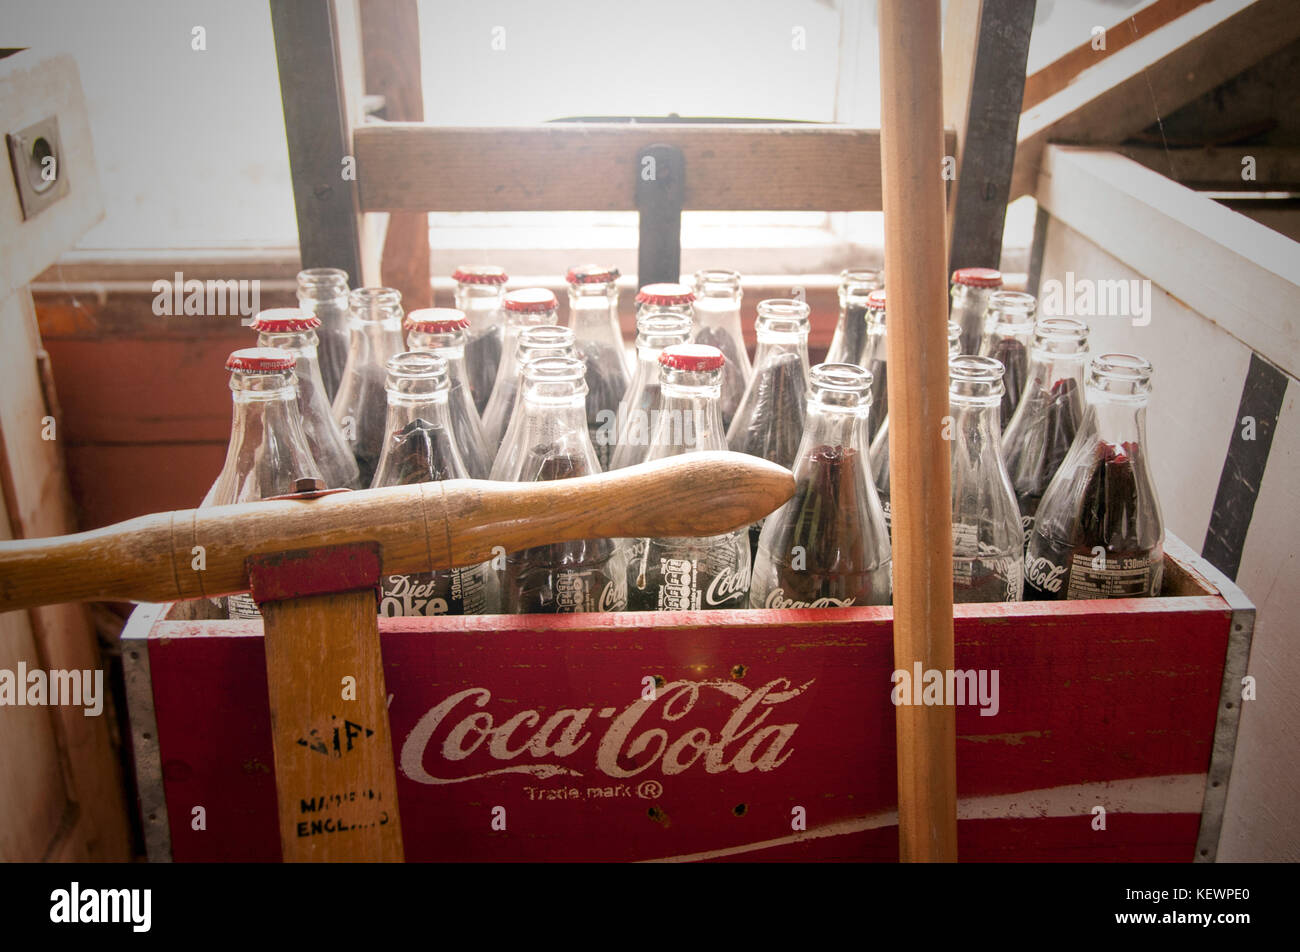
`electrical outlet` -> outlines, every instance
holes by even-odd
[[[24,220],[28,220],[51,205],[68,192],[69,186],[61,145],[57,116],[49,116],[21,130],[6,135],[11,164],[18,191]]]

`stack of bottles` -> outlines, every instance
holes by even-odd
[[[569,270],[567,327],[554,292],[541,287],[506,289],[506,270],[493,266],[458,267],[454,308],[425,308],[404,315],[398,290],[349,287],[345,272],[319,268],[299,274],[299,307],[262,311],[253,323],[257,346],[233,352],[227,364],[235,409],[227,459],[203,506],[255,501],[302,488],[359,489],[463,478],[526,481],[575,478],[692,452],[732,449],[792,469],[797,490],[791,500],[753,526],[710,538],[590,539],[505,553],[491,563],[382,579],[383,615],[820,608],[891,603],[887,300],[880,272],[854,268],[841,273],[838,320],[826,362],[809,367],[809,305],[800,298],[757,302],[753,362],[742,339],[741,276],[732,270],[701,270],[690,284],[648,284],[635,296],[635,343],[628,349],[619,324],[619,270],[598,264]],[[1038,316],[1033,296],[1003,289],[999,271],[964,267],[953,273],[949,319],[950,412],[944,423],[951,467],[955,602],[1154,596],[1161,591],[1164,530],[1146,451],[1145,412],[1153,369],[1137,355],[1103,354],[1089,362],[1087,325],[1076,319]],[[236,618],[257,618],[257,606],[244,595],[214,601],[207,609]]]

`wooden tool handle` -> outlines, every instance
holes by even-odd
[[[370,542],[380,544],[383,573],[402,574],[477,563],[492,558],[496,546],[508,553],[536,545],[589,538],[710,536],[740,528],[770,513],[794,493],[793,476],[788,470],[758,458],[727,452],[692,453],[596,476],[536,483],[512,483],[460,480],[333,494],[310,500],[277,500],[154,514],[100,529],[61,537],[0,543],[0,612],[53,603],[95,600],[168,601],[225,595],[250,590],[245,559],[252,555]]]

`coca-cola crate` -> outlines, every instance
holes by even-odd
[[[380,626],[405,852],[408,860],[895,860],[897,855],[894,695],[907,686],[893,676],[891,608],[829,609],[385,619]],[[964,605],[956,608],[955,643],[958,687],[974,689],[957,709],[958,849],[965,860],[1189,861],[1214,859],[1226,794],[1255,610],[1236,587],[1174,538],[1167,541],[1165,595],[1150,599]],[[179,861],[278,860],[281,856],[261,622],[168,620],[166,606],[141,606],[130,619],[123,646],[140,801],[150,859]],[[330,835],[332,806],[365,790],[323,790],[301,805],[300,836]],[[345,725],[318,747],[327,756],[361,726]]]

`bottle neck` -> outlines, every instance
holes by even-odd
[[[739,336],[741,329],[741,316],[742,296],[740,291],[729,294],[705,294],[697,297],[694,303],[694,317],[697,327],[713,327],[735,332]]]
[[[788,353],[799,355],[805,379],[808,376],[809,368],[807,341],[807,333],[790,333],[766,331],[759,327],[757,334],[757,344],[754,362],[756,368],[760,368],[766,359]]]
[[[1094,437],[1103,443],[1123,452],[1126,457],[1143,460],[1145,444],[1146,397],[1123,397],[1102,393],[1089,387],[1088,402],[1081,428],[1085,436]]]
[[[865,451],[867,447],[867,426],[870,404],[861,404],[854,406],[842,406],[828,405],[816,400],[808,400],[804,429],[797,467],[802,467],[812,451],[822,447],[841,447],[859,451],[865,462]]]
[[[319,472],[308,450],[299,419],[296,385],[292,384],[271,389],[234,389],[231,435],[226,458],[215,488],[218,498],[211,501],[223,504],[246,501],[292,492],[295,477],[318,476]]]
[[[475,331],[485,330],[497,322],[505,287],[499,284],[458,284],[455,294],[455,307],[464,313]]]
[[[665,369],[660,388],[661,398],[646,460],[661,459],[692,451],[724,450],[728,449],[719,404],[721,387],[719,372],[690,373]],[[672,378],[687,378],[680,382]]]
[[[618,325],[618,291],[613,283],[606,285],[570,285],[569,297],[570,326],[574,331],[577,338],[587,340],[597,339],[616,340],[622,346],[621,332]]]

